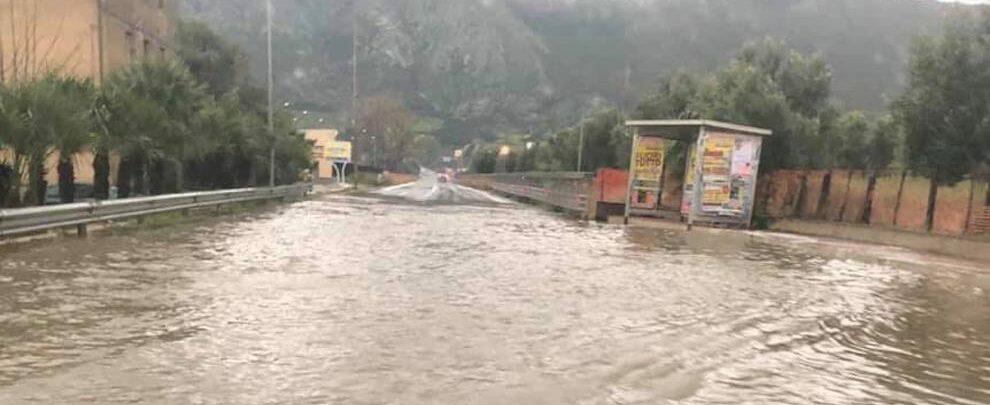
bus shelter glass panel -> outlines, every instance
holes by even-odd
[[[755,186],[762,142],[760,137],[720,131],[704,131],[700,137],[695,150],[701,150],[700,154],[695,151],[693,160],[695,177],[685,184],[685,196],[692,195],[692,201],[685,210],[693,213],[695,219],[712,222],[748,225],[753,214]],[[687,184],[691,184],[689,191]]]

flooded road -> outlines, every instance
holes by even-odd
[[[528,207],[405,204],[368,197],[326,196],[281,207],[163,228],[0,247],[0,404],[600,404],[875,403],[990,404],[990,275],[977,264],[929,258],[903,250],[752,233],[675,232],[581,223]]]

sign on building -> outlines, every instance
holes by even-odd
[[[330,141],[324,147],[324,158],[337,162],[344,161],[350,161],[352,157],[352,143],[348,141]]]

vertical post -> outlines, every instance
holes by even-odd
[[[357,114],[357,104],[359,95],[358,88],[357,61],[357,53],[358,47],[357,40],[358,36],[357,29],[357,0],[352,0],[352,56],[351,60],[352,76],[352,95],[351,118],[351,123],[352,129],[355,127]]]
[[[102,84],[105,76],[104,38],[105,38],[104,32],[103,15],[103,0],[96,0],[97,24],[97,28],[98,32],[97,36],[98,62],[98,66],[99,84]]]
[[[702,198],[698,197],[704,194],[702,174],[702,164],[704,156],[705,130],[705,126],[700,126],[696,141],[695,159],[693,168],[694,172],[694,184],[692,188],[691,207],[689,208],[687,230],[692,230],[696,212],[701,208]]]
[[[577,160],[577,172],[581,172],[582,170],[583,151],[584,145],[584,140],[585,124],[583,116],[580,124],[579,135],[578,155]]]
[[[358,38],[358,0],[351,0],[352,4],[352,56],[351,60],[352,76],[352,102],[350,118],[352,131],[357,133],[356,126],[356,119],[358,114],[359,86],[357,70]],[[353,164],[354,169],[353,178],[355,191],[359,188],[359,161],[355,160]],[[355,135],[350,139],[357,144]],[[363,133],[357,136],[363,136]]]
[[[271,0],[266,0],[267,20],[267,64],[268,74],[267,81],[268,87],[267,92],[268,110],[267,115],[269,135],[272,137],[272,142],[269,159],[269,187],[274,187],[275,183],[275,144],[277,139],[274,128],[273,93],[274,85],[272,45],[272,5]]]
[[[83,238],[87,237],[88,233],[88,231],[87,224],[83,223],[77,225],[77,236],[81,238]]]
[[[629,168],[628,172],[627,191],[625,203],[624,218],[623,224],[628,225],[631,212],[631,206],[634,183],[636,174],[635,170],[636,164],[637,151],[639,140],[639,132],[638,128],[633,128],[633,135],[632,150],[630,156]]]

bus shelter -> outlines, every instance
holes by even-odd
[[[633,137],[625,211],[625,223],[633,216],[674,217],[686,222],[689,228],[696,223],[722,227],[748,228],[752,220],[758,171],[763,138],[773,134],[770,130],[710,120],[635,120],[626,122],[626,127],[632,131]],[[663,183],[671,179],[667,162],[680,153],[684,163],[679,209],[664,208],[661,203],[664,191],[671,192],[671,186]]]

